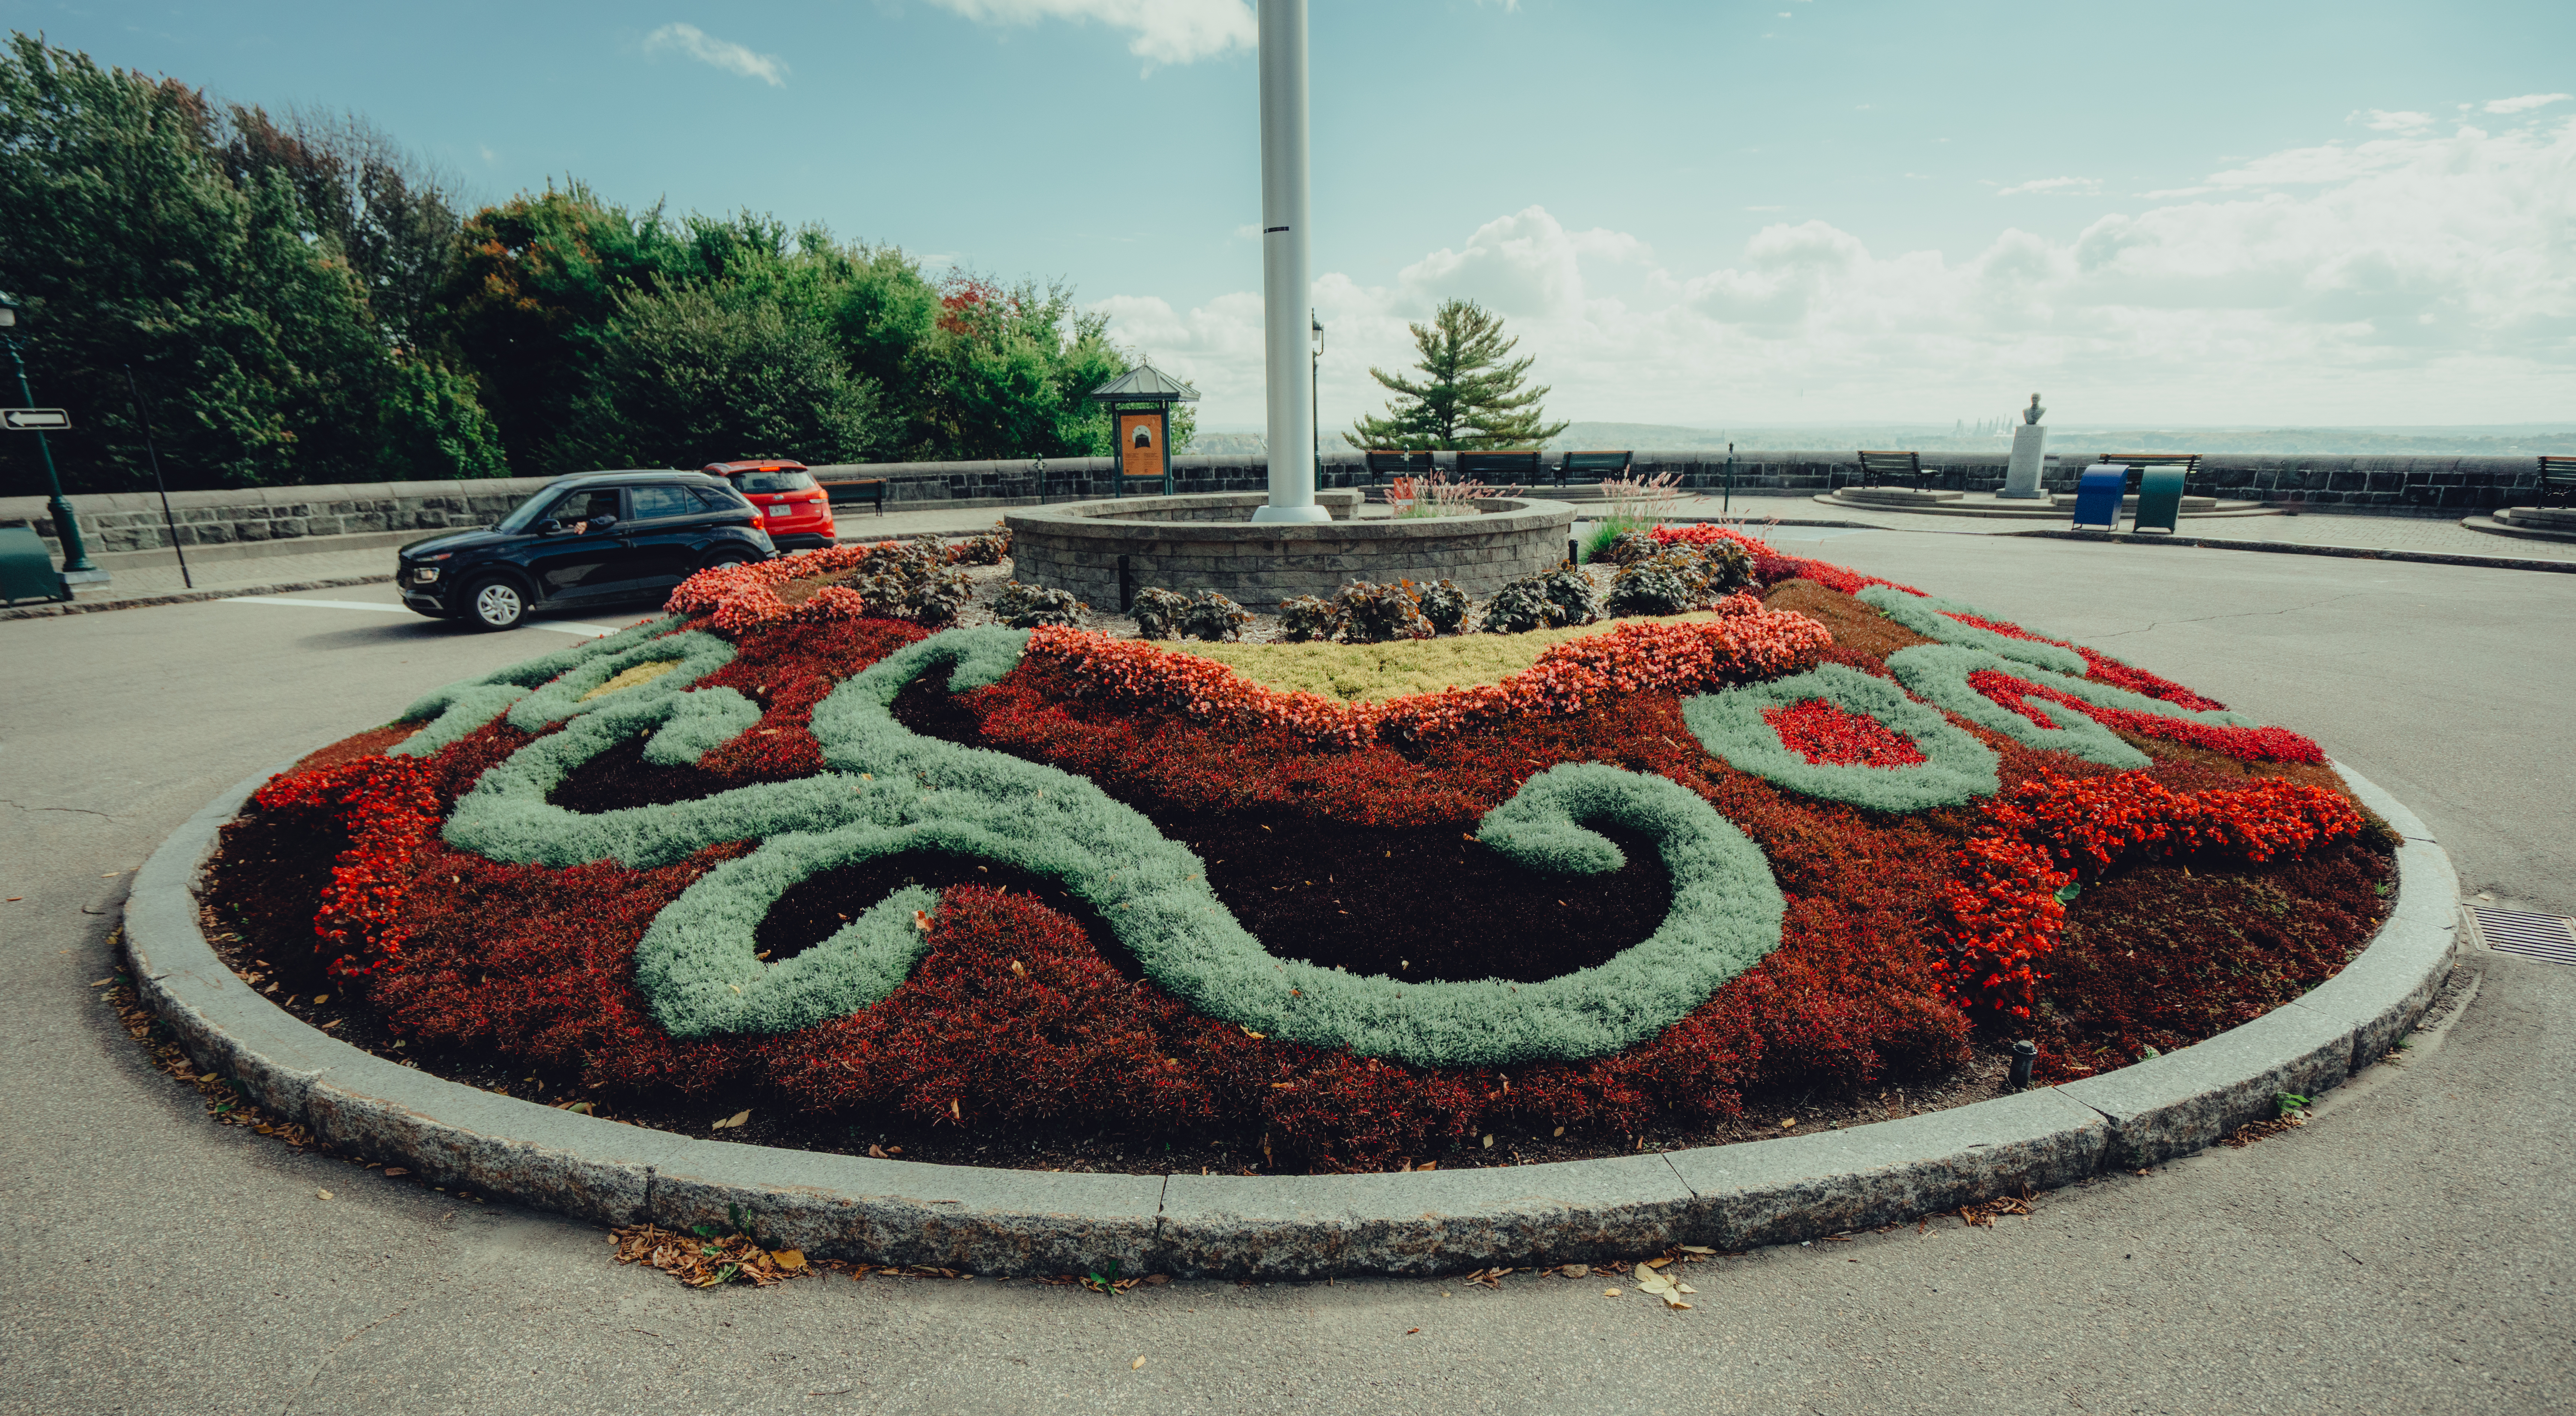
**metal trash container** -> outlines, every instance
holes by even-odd
[[[57,569],[41,537],[29,526],[0,527],[0,599],[13,606],[20,600],[70,601],[73,597],[71,589]]]
[[[2080,477],[2071,525],[2075,527],[2098,526],[2116,532],[2121,512],[2129,468],[2121,465],[2102,465],[2085,470]]]
[[[2169,466],[2147,466],[2142,470],[2138,504],[2132,526],[2133,533],[2154,530],[2175,534],[2185,482],[2184,468]]]

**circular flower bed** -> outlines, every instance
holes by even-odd
[[[227,833],[207,901],[238,969],[308,1010],[337,995],[342,1036],[421,1067],[603,1115],[786,1144],[1034,1165],[1295,1169],[1554,1157],[1745,1135],[1776,1118],[1861,1119],[1988,1093],[2005,1043],[2038,1040],[2042,1078],[2075,1077],[2210,1036],[2312,988],[2365,943],[2388,890],[2387,833],[2353,804],[2313,743],[2087,648],[1949,601],[1698,526],[1655,538],[1740,543],[1758,582],[1706,614],[1610,622],[1552,642],[1498,681],[1359,702],[1261,683],[1264,653],[1384,655],[1379,645],[1224,646],[1223,659],[1073,628],[954,627],[881,617],[898,597],[834,582],[869,563],[859,548],[708,573],[680,587],[664,617],[437,693],[270,783]]]

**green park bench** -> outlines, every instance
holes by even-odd
[[[2543,455],[2538,458],[2539,506],[2576,504],[2576,456],[2559,456]]]
[[[883,478],[871,478],[828,483],[824,484],[830,501],[835,507],[868,504],[873,506],[879,514],[883,515],[888,483]]]
[[[1886,482],[1901,481],[1914,490],[1924,491],[1927,478],[1937,476],[1937,472],[1928,474],[1921,464],[1919,451],[1859,450],[1856,454],[1859,466],[1857,486],[1874,487]]]
[[[1381,478],[1407,477],[1421,478],[1430,476],[1434,470],[1433,454],[1429,451],[1377,450],[1368,450],[1365,455],[1366,467],[1372,488],[1381,485]]]
[[[1461,451],[1456,454],[1455,476],[1460,483],[1482,483],[1499,486],[1530,487],[1539,481],[1542,454],[1538,449],[1492,451]]]
[[[1633,451],[1569,451],[1564,454],[1556,469],[1556,487],[1568,487],[1570,477],[1590,481],[1620,479],[1628,476],[1633,462]]]

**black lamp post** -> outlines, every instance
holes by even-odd
[[[72,508],[62,493],[45,434],[39,429],[35,434],[49,489],[48,512],[54,524],[64,556],[63,571],[66,580],[75,583],[96,583],[109,578],[89,560]],[[0,340],[4,340],[13,362],[27,407],[35,404],[15,329],[20,302],[4,292],[0,292]]]
[[[1310,367],[1314,377],[1310,377],[1310,418],[1314,431],[1315,485],[1318,491],[1323,488],[1322,473],[1323,466],[1319,414],[1319,381],[1320,355],[1324,346],[1324,328],[1316,318],[1314,311],[1310,308],[1310,324],[1312,347]]]

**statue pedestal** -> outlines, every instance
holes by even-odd
[[[2033,499],[2043,496],[2042,479],[2043,451],[2046,429],[2042,425],[2024,424],[2016,427],[2004,485],[1997,495],[2002,498]]]

